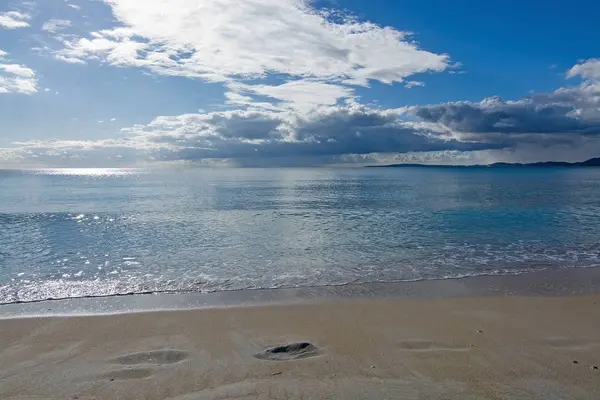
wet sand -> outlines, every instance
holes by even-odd
[[[495,296],[440,299],[373,299],[327,300],[305,304],[269,305],[88,316],[18,318],[0,320],[0,399],[167,399],[187,400],[204,399],[596,399],[600,398],[600,361],[600,294],[585,294],[555,297]]]

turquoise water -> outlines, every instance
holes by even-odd
[[[155,292],[201,292],[226,290],[344,284],[349,283],[450,278],[489,274],[510,274],[539,269],[600,266],[600,170],[596,169],[284,169],[180,169],[157,170],[111,169],[0,171],[0,303],[60,298]]]

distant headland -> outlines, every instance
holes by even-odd
[[[410,163],[398,164],[382,165],[366,166],[372,168],[374,167],[379,168],[383,167],[386,168],[418,167],[437,168],[545,168],[566,167],[570,168],[575,167],[600,167],[600,157],[596,157],[582,162],[557,162],[551,161],[547,162],[525,163],[506,163],[500,162],[487,165],[483,165],[479,164],[475,165],[443,165],[421,164],[408,164]]]

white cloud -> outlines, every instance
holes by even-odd
[[[232,83],[227,86],[232,91],[226,94],[229,100],[229,104],[246,105],[250,105],[256,108],[277,109],[282,110],[288,109],[306,112],[324,106],[332,106],[337,104],[340,99],[350,99],[354,98],[354,89],[345,86],[318,81],[304,79],[291,81],[278,85]],[[270,98],[269,102],[258,102],[251,95],[256,95]],[[279,104],[273,105],[270,101],[276,100]]]
[[[14,144],[18,147],[10,148],[0,148],[0,165],[10,166],[14,165],[43,166],[87,166],[92,165],[105,166],[115,158],[116,154],[123,154],[122,162],[131,163],[137,159],[137,155],[141,154],[140,160],[148,158],[134,142],[128,139],[108,139],[96,141],[66,140],[60,141],[56,140],[19,142]]]
[[[70,3],[66,5],[69,7],[77,10],[79,10],[82,8],[80,6],[75,4]]]
[[[589,79],[600,80],[600,59],[590,59],[578,64],[573,67],[566,73],[568,78],[579,76],[585,79]]]
[[[54,57],[58,60],[73,64],[85,64],[86,62],[82,60],[77,58],[69,57],[58,54]]]
[[[44,31],[52,33],[56,33],[67,28],[71,26],[72,24],[70,20],[58,19],[51,19],[49,20],[43,24],[42,29]]]
[[[361,22],[340,12],[314,8],[309,0],[255,0],[242,2],[231,0],[176,0],[166,3],[161,0],[103,0],[111,8],[118,25],[110,29],[93,32],[86,36],[64,40],[64,47],[53,54],[57,59],[69,63],[104,62],[116,66],[149,69],[152,73],[226,83],[225,104],[245,109],[278,112],[292,111],[306,114],[323,107],[356,102],[355,85],[366,86],[373,80],[389,84],[400,82],[417,73],[442,71],[450,67],[449,57],[444,54],[436,54],[420,49],[408,33],[367,22]],[[278,83],[265,79],[276,75]],[[414,81],[408,81],[407,86],[419,85]]]
[[[24,13],[17,11],[10,11],[8,12],[0,13],[0,28],[12,29],[28,27],[30,26],[29,21],[31,17],[29,14]]]
[[[112,118],[111,117],[110,122],[115,122],[116,120],[116,118]]]
[[[130,139],[104,139],[102,140],[93,141],[79,140],[49,140],[45,141],[41,140],[37,140],[21,142],[15,142],[15,145],[20,146],[20,150],[44,149],[56,151],[75,150],[92,150],[96,149],[125,148],[140,148],[140,146]]]
[[[44,92],[49,92],[52,90],[50,88],[46,88],[45,87]]]
[[[0,64],[0,71],[4,71],[5,73],[14,75],[19,77],[26,78],[35,78],[35,73],[32,69],[16,64]]]
[[[36,81],[32,79],[26,79],[17,77],[5,76],[0,74],[0,94],[7,93],[16,93],[31,94],[37,92]]]
[[[408,81],[405,83],[405,87],[407,88],[420,87],[424,87],[425,85],[425,83],[424,82],[416,81]]]
[[[37,80],[35,72],[31,69],[25,66],[17,64],[2,63],[0,62],[0,94],[13,93],[31,94],[37,92]],[[4,61],[4,58],[8,53],[1,51],[0,54],[0,61]]]
[[[407,33],[346,17],[333,22],[325,11],[312,8],[307,0],[259,0],[242,2],[231,0],[175,0],[167,3],[161,0],[150,0],[142,3],[136,0],[105,0],[122,27],[92,33],[89,37],[70,41],[59,54],[66,57],[84,59],[98,59],[115,65],[144,67],[161,74],[185,76],[213,81],[224,81],[262,77],[275,73],[300,78],[314,78],[365,86],[370,79],[386,83],[401,82],[407,77],[416,73],[431,71],[442,71],[448,67],[449,57],[421,50],[409,37]]]

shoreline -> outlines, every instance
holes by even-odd
[[[131,294],[44,300],[37,301],[0,304],[0,319],[32,317],[124,314],[144,312],[230,307],[312,303],[334,300],[349,299],[447,299],[465,297],[511,296],[543,296],[550,297],[567,295],[600,293],[600,267],[584,267],[541,270],[507,275],[484,275],[453,278],[410,281],[378,282],[323,286],[288,288],[231,290],[206,293],[161,293]]]

